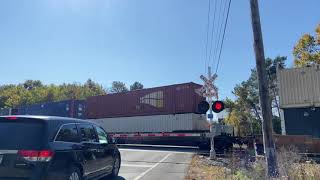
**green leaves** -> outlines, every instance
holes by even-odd
[[[6,85],[0,86],[0,108],[11,107],[15,107],[32,104],[44,102],[49,102],[65,100],[74,98],[75,99],[85,99],[90,96],[104,95],[106,92],[100,84],[94,82],[90,78],[86,83],[82,84],[78,83],[67,84],[57,85],[43,85],[41,81],[28,80],[21,84],[15,85]]]
[[[130,87],[130,91],[136,90],[143,89],[143,85],[139,82],[134,82]]]
[[[99,84],[90,79],[88,79],[84,84],[78,83],[64,83],[60,85],[56,85],[52,84],[48,85],[44,85],[41,81],[37,80],[28,80],[23,83],[15,85],[0,85],[0,108],[12,108],[25,105],[29,105],[38,103],[59,101],[71,99],[85,99],[91,96],[105,95],[108,92]],[[114,81],[110,90],[112,92],[124,92],[128,91],[128,90],[124,83],[119,81]],[[139,82],[135,82],[130,88],[131,90],[142,89],[143,85]]]
[[[111,86],[110,92],[115,93],[127,92],[128,90],[128,89],[125,84],[125,83],[118,81],[113,81],[112,84],[112,88]]]
[[[258,78],[256,69],[252,69],[249,79],[235,86],[233,93],[235,96],[235,102],[229,99],[225,100],[227,106],[230,110],[229,117],[226,118],[226,123],[234,126],[239,135],[247,135],[252,133],[257,134],[261,134],[261,114],[259,101]],[[285,68],[285,62],[287,58],[282,56],[278,56],[273,59],[269,58],[266,59],[266,68],[268,77],[269,85],[269,89],[270,97],[272,101],[272,105],[274,114],[274,128],[277,133],[281,131],[281,127],[279,125],[278,117],[280,116],[279,113],[278,91],[276,73],[276,66],[278,65]]]
[[[294,59],[294,63],[296,67],[302,67],[307,65],[316,64],[320,64],[320,23],[315,30],[316,34],[315,36],[309,35],[311,34],[306,34],[302,36],[294,47],[293,50]]]

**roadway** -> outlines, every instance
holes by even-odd
[[[187,173],[188,167],[191,161],[193,155],[197,150],[196,148],[188,147],[170,147],[158,146],[154,147],[134,146],[126,146],[120,148],[122,159],[122,163],[119,175],[119,177],[114,180],[183,180]]]

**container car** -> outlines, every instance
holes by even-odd
[[[141,116],[160,115],[175,114],[194,113],[198,113],[197,107],[199,102],[204,100],[204,98],[200,96],[194,91],[202,86],[198,84],[190,83],[178,84],[174,85],[138,90],[121,93],[108,94],[106,95],[90,97],[87,100],[87,108],[88,112],[87,115],[89,119],[98,119],[105,118],[124,117]]]
[[[25,106],[21,106],[17,108],[17,114],[22,115],[39,115],[52,116],[69,117],[81,119],[86,119],[86,101],[84,100],[67,100],[63,101],[53,102],[42,103],[31,105]]]
[[[122,93],[110,94],[102,96],[89,97],[87,100],[87,117],[101,126],[116,139],[118,143],[149,144],[182,145],[187,145],[198,146],[206,149],[210,148],[210,140],[212,136],[210,132],[210,127],[205,114],[198,113],[198,104],[205,99],[197,94],[195,90],[203,86],[191,82],[187,83],[139,90]],[[213,127],[215,134],[215,147],[219,150],[224,150],[232,147],[233,139],[233,128],[229,126],[219,125],[218,124]]]

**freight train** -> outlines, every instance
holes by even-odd
[[[198,104],[205,99],[197,94],[195,90],[202,87],[198,84],[190,83],[178,84],[153,88],[143,89],[121,93],[117,93],[100,96],[96,96],[90,97],[85,100],[71,100],[37,104],[29,106],[17,107],[12,114],[27,115],[43,115],[69,117],[92,120],[101,126],[116,139],[118,143],[148,144],[186,145],[198,146],[202,148],[209,148],[211,135],[210,130],[210,125],[207,120],[206,115],[198,112]],[[234,140],[232,127],[219,124],[215,124],[213,128],[215,135],[215,147],[220,150],[225,150],[231,148]]]

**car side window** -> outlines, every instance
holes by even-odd
[[[62,125],[55,139],[55,141],[68,142],[79,142],[79,140],[77,128],[75,124],[64,124],[66,125]]]
[[[89,124],[79,124],[78,126],[80,131],[81,139],[82,142],[99,142],[95,131],[93,126]]]
[[[106,134],[104,130],[101,128],[97,126],[95,126],[96,130],[98,135],[99,143],[103,143],[104,144],[108,143],[108,139]]]

